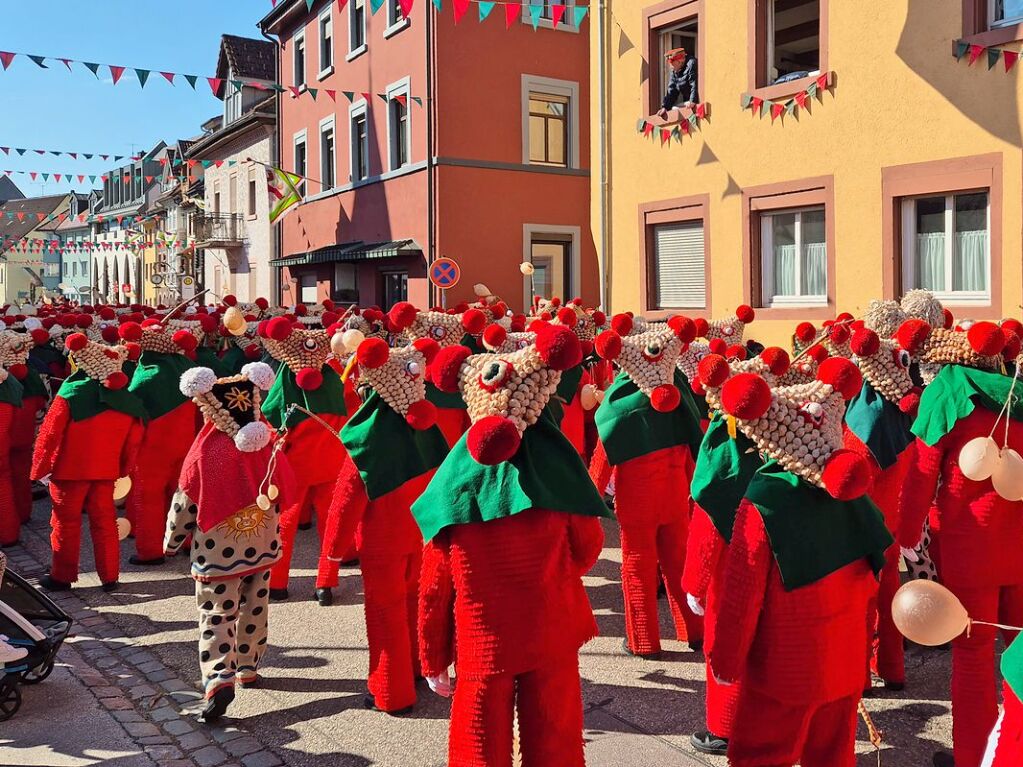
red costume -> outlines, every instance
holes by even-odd
[[[1015,767],[1023,763],[1023,707],[1019,695],[1023,690],[1023,645],[1017,638],[1002,655],[1001,670],[1003,677],[1003,709],[989,738],[986,752],[980,767]]]

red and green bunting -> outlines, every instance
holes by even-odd
[[[17,170],[2,170],[0,175],[10,176],[14,174],[27,175],[34,181],[40,179],[45,182],[52,180],[60,184],[62,180],[66,183],[84,183],[87,178],[94,185],[98,179],[105,183],[112,177],[117,179],[117,174],[78,174]],[[183,160],[179,158],[170,161],[166,158],[162,158],[158,161],[163,167],[169,165],[173,167],[185,166],[190,170],[198,165],[205,169],[212,167],[220,168],[224,166],[233,167],[240,162],[236,160]],[[143,175],[143,169],[138,168],[133,170],[135,177],[143,177],[146,183],[150,183],[155,179],[155,175]],[[121,179],[126,182],[131,180],[132,173],[121,173]],[[189,174],[189,179],[194,181],[195,177]]]
[[[762,118],[766,115],[770,115],[772,123],[782,115],[795,116],[799,108],[809,112],[808,105],[812,97],[822,101],[824,91],[828,91],[828,73],[823,73],[804,90],[784,101],[774,101],[745,93],[741,96],[741,106],[743,110],[750,110]]]
[[[690,115],[674,125],[659,127],[645,118],[641,118],[637,124],[637,132],[648,138],[659,139],[662,147],[673,139],[681,143],[683,135],[690,135],[698,130],[700,121],[707,117],[707,105],[702,103],[696,106]]]
[[[67,157],[73,160],[91,160],[96,157],[104,161],[114,160],[114,163],[124,159],[128,156],[112,154],[73,152],[65,150],[39,149],[35,149],[0,146],[0,151],[6,155],[10,155],[12,151],[21,156],[23,156],[28,153],[34,153],[41,156],[48,154],[55,156],[62,156]],[[131,156],[130,158],[133,162],[141,159],[141,156]]]
[[[985,56],[988,70],[993,69],[1001,60],[1004,65],[1004,70],[1007,74],[1017,62],[1020,56],[1020,52],[996,47],[983,46],[966,42],[958,39],[954,44],[953,54],[957,61],[961,61],[965,58],[970,66]]]
[[[530,21],[534,30],[538,28],[544,10],[545,0],[448,0],[453,12],[454,21],[456,25],[465,15],[472,4],[477,5],[479,22],[484,21],[490,16],[496,6],[503,6],[506,28],[511,28],[512,24],[521,18],[524,9],[528,12]],[[589,6],[563,3],[548,3],[551,12],[550,19],[555,30],[562,22],[578,28],[589,12]],[[399,0],[403,16],[408,17],[413,9],[415,0]],[[384,0],[369,0],[371,13],[375,14],[384,4]],[[443,12],[445,0],[432,0],[433,7],[439,12]],[[305,0],[308,13],[312,11],[318,0]],[[344,9],[349,0],[337,0],[339,9]],[[271,0],[274,7],[284,0]]]

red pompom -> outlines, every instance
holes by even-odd
[[[850,450],[840,449],[831,454],[822,472],[822,483],[826,491],[834,498],[845,501],[853,500],[862,496],[870,490],[874,482],[873,470],[865,457]]]
[[[569,327],[573,327],[577,324],[578,318],[576,312],[572,309],[568,307],[563,308],[558,310],[557,315],[558,321],[563,325]]]
[[[296,383],[303,391],[313,391],[319,389],[322,384],[324,379],[321,371],[312,367],[307,367],[299,370],[296,374]]]
[[[485,465],[495,465],[511,459],[518,451],[521,441],[521,437],[514,423],[508,419],[497,415],[491,415],[478,421],[469,428],[466,439],[466,444],[471,456],[479,463]]]
[[[1006,337],[1004,331],[998,326],[992,322],[982,321],[972,325],[967,332],[968,341],[975,352],[983,356],[993,356],[1001,353],[1006,344]]]
[[[828,358],[828,352],[826,348],[820,344],[816,344],[807,350],[807,356],[819,363],[823,362],[824,360]]]
[[[606,315],[603,311],[595,310],[591,315],[592,320],[597,327],[601,327],[605,325],[607,321]]]
[[[109,307],[102,307],[99,311],[99,315],[100,319],[107,321],[114,320],[116,317],[114,310]]]
[[[339,316],[334,310],[327,310],[322,313],[320,320],[323,327],[326,328],[338,322]]]
[[[770,407],[772,399],[771,389],[765,380],[758,375],[751,373],[740,373],[726,381],[721,389],[721,404],[725,412],[743,420],[754,420],[763,416]]]
[[[895,336],[899,346],[912,354],[918,353],[931,332],[931,326],[925,321],[918,319],[911,319],[904,322],[897,331]]]
[[[918,387],[915,387],[900,399],[898,406],[901,412],[911,416],[915,416],[920,404],[922,390]]]
[[[803,344],[808,344],[813,342],[816,337],[817,331],[814,325],[808,322],[800,322],[795,329],[795,337]]]
[[[693,393],[699,396],[706,396],[706,391],[701,380],[699,376],[696,376],[690,383],[690,387]]]
[[[146,316],[152,315],[156,313],[156,308],[149,306],[142,306],[141,313]]]
[[[723,357],[727,355],[728,347],[727,342],[720,338],[713,338],[708,343],[709,351],[714,354],[722,355]]]
[[[118,333],[121,339],[125,341],[130,341],[137,342],[141,340],[143,332],[142,328],[138,323],[132,322],[127,322],[120,325],[118,329]]]
[[[627,314],[616,314],[611,319],[611,329],[621,336],[626,336],[631,333],[633,326],[633,318]]]
[[[462,366],[471,353],[469,349],[460,345],[454,345],[440,349],[431,366],[431,375],[434,385],[442,391],[452,393],[458,392]]]
[[[395,332],[399,332],[409,327],[415,322],[418,312],[416,308],[409,302],[397,302],[388,313],[388,317]]]
[[[69,351],[74,352],[80,351],[82,349],[88,344],[88,339],[83,333],[74,333],[65,338],[65,346]]]
[[[724,357],[718,354],[711,353],[704,357],[698,364],[697,369],[699,380],[706,386],[717,388],[721,386],[727,380],[731,373],[730,367]]]
[[[86,314],[79,314],[76,319],[76,324],[79,328],[83,329],[87,329],[92,325],[93,321],[93,316]]]
[[[510,324],[511,332],[524,332],[526,327],[526,316],[522,314],[516,314],[512,316]]]
[[[433,361],[440,350],[439,344],[431,338],[422,338],[414,341],[412,345],[423,355],[426,365],[430,365]]]
[[[671,412],[679,406],[681,399],[681,395],[677,387],[671,384],[666,384],[655,387],[651,392],[650,397],[651,405],[655,411],[663,413]]]
[[[325,299],[320,303],[325,311],[335,311],[335,305],[334,301],[328,298],[329,299]]]
[[[862,358],[870,357],[878,352],[880,348],[880,340],[877,334],[872,330],[866,328],[862,328],[853,334],[851,341],[851,348],[854,354]]]
[[[142,353],[142,348],[138,343],[132,342],[128,342],[123,345],[127,352],[127,359],[131,361],[138,361]]]
[[[238,301],[235,295],[229,294],[223,297],[222,302],[225,306],[232,307],[237,305]]]
[[[1015,319],[1007,319],[1002,322],[1001,327],[1008,333],[1012,333],[1023,338],[1023,323]]]
[[[9,373],[15,377],[18,381],[24,380],[28,373],[28,366],[22,363],[11,364],[7,369]]]
[[[478,309],[468,309],[461,315],[461,322],[462,326],[466,332],[472,335],[477,335],[481,333],[485,327],[488,321],[486,315]]]
[[[193,352],[198,345],[198,341],[195,336],[186,330],[177,330],[172,337],[172,341],[185,352]]]
[[[836,324],[848,323],[854,319],[853,315],[847,312],[842,312],[837,316],[835,320]]]
[[[555,296],[551,298],[550,303],[551,307],[560,307],[562,302],[560,298]]]
[[[427,430],[436,424],[437,418],[437,408],[430,402],[424,399],[412,403],[409,407],[406,413],[406,422],[414,429],[420,431]]]
[[[582,298],[580,297],[575,297],[569,302],[572,304],[576,306],[582,306],[584,302]]]
[[[507,305],[503,301],[499,301],[489,307],[493,317],[499,319],[507,315],[508,309]]]
[[[119,390],[128,385],[129,380],[126,374],[121,371],[114,371],[107,376],[104,382],[105,387],[112,390]]]
[[[779,347],[768,347],[761,352],[759,356],[766,365],[772,374],[776,376],[781,376],[786,373],[790,365],[790,357],[787,351]]]
[[[592,341],[579,339],[580,347],[582,356],[584,360],[588,358],[592,355],[594,347],[594,343]]]
[[[288,338],[293,329],[293,323],[284,317],[275,317],[267,321],[265,328],[265,336],[277,341],[282,341]]]
[[[254,302],[259,309],[263,311],[267,310],[269,307],[269,303],[267,299],[262,297],[257,297]]]
[[[379,338],[368,338],[361,342],[358,347],[356,353],[359,364],[366,368],[371,369],[380,367],[388,362],[390,351],[386,342]]]
[[[537,333],[548,326],[547,322],[541,319],[533,319],[530,323],[526,329],[528,332]]]
[[[204,333],[215,333],[219,324],[216,318],[208,314],[199,315],[199,323]]]
[[[260,346],[257,344],[251,344],[244,349],[244,354],[247,360],[256,360],[260,359],[262,355]]]
[[[483,342],[485,346],[491,349],[499,348],[507,339],[507,332],[503,326],[496,324],[491,324],[484,329],[483,336]]]
[[[562,371],[567,370],[579,364],[582,360],[582,351],[578,338],[575,333],[565,326],[555,326],[551,325],[537,333],[536,347],[543,361],[552,369]]]
[[[101,332],[101,336],[104,341],[109,344],[116,344],[120,339],[117,327],[109,325],[102,328]]]
[[[620,355],[622,348],[622,339],[620,335],[613,330],[606,330],[596,337],[594,347],[597,353],[602,359],[609,360],[614,360]]]
[[[837,345],[841,345],[845,343],[850,339],[851,333],[847,325],[843,324],[833,324],[828,329],[828,336],[833,343]]]
[[[33,343],[38,346],[47,343],[50,339],[49,333],[44,328],[36,328],[30,332]]]
[[[862,375],[857,366],[849,360],[839,357],[833,357],[822,362],[818,370],[817,380],[830,385],[847,401],[856,395],[862,387]]]
[[[1007,333],[1007,338],[1005,346],[1002,352],[1003,357],[1008,361],[1015,360],[1019,355],[1023,346],[1023,342],[1020,336],[1013,333]]]
[[[697,338],[706,338],[709,331],[709,324],[707,320],[701,317],[694,320],[696,327]]]
[[[726,358],[733,361],[741,361],[746,359],[747,351],[743,345],[735,344],[728,347],[726,351]]]
[[[748,324],[753,322],[755,317],[755,311],[750,305],[740,305],[736,310],[736,317],[741,323]]]
[[[305,317],[308,313],[308,309],[305,304],[299,303],[294,307],[293,313],[295,317]]]
[[[673,332],[683,343],[688,344],[695,340],[697,331],[696,324],[688,317],[681,315],[677,315],[670,318],[667,322],[668,326]]]
[[[943,320],[945,329],[950,329],[954,326],[955,322],[954,316],[952,312],[947,308],[943,308]]]

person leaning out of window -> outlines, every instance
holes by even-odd
[[[678,107],[692,108],[699,100],[697,81],[698,76],[697,61],[694,56],[689,56],[684,48],[676,48],[667,52],[665,56],[671,70],[665,95],[662,103],[662,107],[657,114],[661,119],[666,119],[669,110]]]

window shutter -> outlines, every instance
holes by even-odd
[[[701,309],[706,307],[706,284],[703,222],[687,222],[678,224],[659,225],[654,227],[654,269],[656,302],[658,308],[684,308]]]

